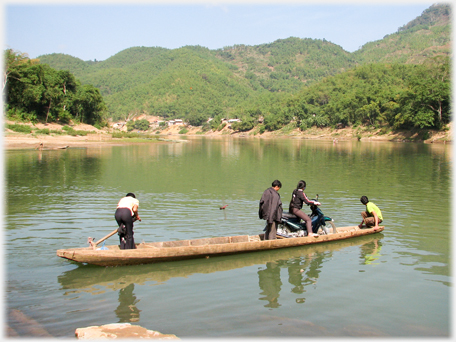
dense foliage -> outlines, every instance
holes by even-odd
[[[291,92],[299,90],[304,84],[308,84],[327,76],[337,74],[355,66],[356,62],[350,54],[338,46],[325,40],[305,39],[291,37],[287,39],[280,39],[272,43],[255,46],[236,45],[232,47],[226,47],[216,51],[216,56],[227,62],[238,66],[238,74],[248,79],[254,89],[265,89],[272,92],[286,91]]]
[[[403,129],[416,127],[423,128],[440,128],[450,121],[450,98],[451,92],[449,58],[445,57],[436,57],[424,64],[417,65],[383,64],[372,64],[359,67],[339,75],[328,78],[314,85],[291,97],[281,111],[276,115],[265,118],[265,123],[273,130],[278,128],[270,123],[280,121],[280,126],[295,121],[302,130],[312,126],[324,127],[322,126],[353,125],[386,126]]]
[[[30,91],[23,80],[41,70],[49,75],[45,88],[54,89],[55,100],[50,101],[51,91],[40,96],[40,104],[28,105],[20,102],[22,98],[13,94],[7,98],[10,115],[27,112],[38,118],[59,119],[78,118],[85,122],[101,120],[103,104],[100,100],[101,95],[107,108],[107,118],[127,120],[134,112],[160,116],[166,119],[182,118],[192,126],[203,126],[203,130],[221,128],[223,118],[240,118],[242,122],[231,125],[235,129],[246,132],[259,124],[259,130],[276,130],[291,123],[302,129],[313,126],[358,125],[389,126],[393,128],[422,127],[440,127],[450,121],[450,78],[451,32],[451,6],[444,4],[437,4],[424,11],[422,15],[381,40],[365,44],[361,49],[353,53],[346,52],[339,46],[325,40],[294,38],[280,39],[271,43],[254,46],[239,45],[212,50],[199,46],[187,46],[173,50],[157,47],[133,47],[122,51],[104,61],[84,61],[68,55],[55,54],[38,57],[41,64],[28,62],[9,69],[29,69],[30,75],[22,75],[22,83],[9,78],[13,93],[19,94],[24,91],[28,99]],[[101,108],[86,108],[87,93],[91,93]],[[68,96],[62,96],[62,83],[66,85]],[[73,78],[80,78],[81,84]]]
[[[99,91],[93,86],[88,84],[82,85],[68,70],[56,70],[45,64],[41,64],[35,60],[30,60],[25,54],[21,54],[9,49],[4,51],[4,59],[6,63],[4,74],[3,92],[6,102],[6,113],[9,118],[31,121],[58,121],[66,124],[71,120],[92,124],[101,125],[105,122],[104,114],[106,109],[103,99]]]
[[[147,131],[149,128],[149,121],[148,121],[145,119],[139,119],[141,120],[129,121],[127,123],[127,131],[130,132],[134,130],[143,131]]]

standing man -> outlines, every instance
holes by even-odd
[[[134,241],[133,234],[133,222],[137,220],[141,221],[138,211],[139,206],[139,202],[133,193],[129,193],[119,201],[117,207],[115,214],[115,218],[120,228],[123,226],[125,227],[125,231],[119,232],[120,242],[120,249],[135,249],[136,247]]]
[[[373,202],[369,202],[368,198],[365,196],[361,196],[360,200],[362,204],[366,205],[366,211],[362,212],[361,215],[363,219],[362,223],[357,227],[362,228],[363,224],[364,222],[366,226],[367,227],[371,227],[378,228],[378,224],[382,222],[383,218],[382,214],[380,210]]]
[[[282,204],[278,190],[283,186],[279,180],[274,180],[271,187],[265,190],[260,200],[259,207],[259,218],[267,221],[266,231],[264,235],[264,240],[272,240],[276,239],[277,226],[280,222],[283,213]]]

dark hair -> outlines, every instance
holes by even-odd
[[[282,185],[280,181],[278,180],[274,180],[272,183],[272,187],[274,187],[278,186],[280,189],[282,186]]]
[[[126,197],[130,196],[131,197],[136,198],[136,197],[134,193],[127,193]]]
[[[368,198],[366,196],[362,196],[360,199],[361,203],[365,205],[369,202]]]
[[[300,180],[297,185],[297,189],[304,189],[306,186],[306,182],[304,180]]]

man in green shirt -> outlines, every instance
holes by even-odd
[[[383,218],[382,214],[380,210],[374,203],[370,202],[366,196],[362,196],[360,200],[362,204],[366,205],[366,211],[362,212],[361,214],[363,218],[363,220],[359,226],[357,227],[362,228],[363,224],[364,222],[366,226],[367,227],[371,227],[378,228],[378,224],[382,222]]]

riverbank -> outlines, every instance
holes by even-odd
[[[381,129],[371,129],[364,127],[350,127],[338,129],[328,128],[312,128],[302,132],[298,129],[289,129],[285,128],[278,131],[259,133],[257,128],[247,132],[236,132],[227,127],[220,131],[202,132],[201,127],[186,127],[186,134],[180,134],[183,126],[172,126],[160,131],[155,135],[164,140],[178,140],[183,136],[203,136],[212,137],[227,136],[243,138],[258,138],[262,139],[273,138],[285,138],[308,139],[330,140],[337,142],[348,140],[375,141],[419,142],[428,143],[453,143],[452,123],[450,123],[445,131],[422,130],[400,131],[390,131],[386,132]],[[33,124],[29,123],[23,125],[28,125],[40,130],[49,128],[50,134],[41,134],[33,133],[29,134],[15,132],[9,129],[4,130],[3,145],[5,149],[55,149],[73,147],[95,147],[121,145],[142,142],[147,142],[147,140],[124,138],[112,138],[113,128],[98,129],[91,125],[81,124],[72,126],[75,131],[86,131],[87,135],[79,135],[57,134],[52,132],[61,131],[64,126],[56,123],[45,124],[41,123]],[[15,123],[8,120],[9,125]]]

